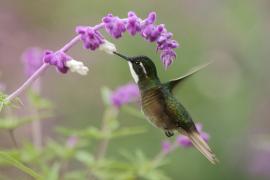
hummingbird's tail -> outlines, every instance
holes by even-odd
[[[212,151],[207,143],[205,142],[197,131],[193,131],[189,132],[185,132],[184,135],[188,136],[195,148],[196,147],[209,161],[213,164],[215,164],[219,162],[219,161],[216,156]],[[180,132],[183,133],[183,132],[184,131]]]

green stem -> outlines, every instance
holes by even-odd
[[[169,151],[165,153],[161,150],[153,159],[152,161],[154,165],[158,165],[160,161],[161,161],[170,153],[176,150],[178,147],[179,146],[177,141],[175,140],[173,144],[171,146]]]
[[[14,130],[12,129],[8,131],[12,141],[16,149],[17,147],[18,149],[18,145],[14,134]]]
[[[43,179],[41,175],[40,175],[30,168],[26,166],[25,165],[14,158],[6,153],[7,152],[0,151],[0,158],[1,158],[7,161],[8,163],[24,172],[25,173],[38,180],[42,180]]]
[[[109,128],[107,123],[108,123],[111,118],[116,118],[116,117],[118,113],[115,108],[111,107],[110,107],[105,111],[104,116],[102,120],[101,130],[102,134],[107,135],[109,135],[111,132],[110,128]],[[96,155],[95,156],[96,160],[98,160],[102,159],[105,155],[107,151],[108,146],[110,138],[106,136],[100,142],[98,146]]]

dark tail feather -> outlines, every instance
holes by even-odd
[[[209,161],[213,164],[217,164],[219,161],[216,156],[212,151],[208,145],[202,138],[199,134],[198,132],[194,131],[188,133],[186,132],[185,131],[184,135],[188,136],[195,148],[196,147]]]

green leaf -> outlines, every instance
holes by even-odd
[[[74,170],[70,172],[66,172],[64,176],[64,179],[67,180],[84,180],[88,179],[87,176],[87,174],[88,172],[76,170],[75,172]]]
[[[0,113],[4,107],[10,105],[10,104],[7,100],[6,102],[7,95],[1,92],[0,93]]]
[[[26,117],[22,117],[18,118],[14,117],[0,118],[0,130],[12,130],[22,126],[36,120],[41,120],[45,118],[51,117],[51,114],[47,113],[42,113],[44,114],[39,114],[39,117],[32,116]]]
[[[18,160],[19,161],[29,164],[27,163],[41,163],[44,156],[43,157],[42,151],[38,149],[31,143],[25,142],[27,143],[22,144],[22,148],[21,146],[20,149],[10,149],[7,151],[9,155]],[[5,165],[6,163],[6,161],[0,158],[0,165]]]
[[[76,136],[84,138],[89,138],[102,139],[106,137],[108,137],[98,129],[95,127],[90,127],[85,129],[79,130],[77,130],[65,128],[57,128],[56,131],[64,135],[69,136],[73,135]]]
[[[88,166],[90,166],[94,164],[95,162],[95,160],[93,156],[89,152],[83,151],[78,151],[75,156],[76,159],[81,162]]]
[[[17,97],[10,101],[7,101],[8,95],[4,94],[5,93],[0,92],[0,113],[4,107],[7,106],[11,106],[17,108],[20,106],[18,105],[23,105],[22,101]]]
[[[107,127],[108,127],[110,131],[113,131],[117,129],[120,125],[118,120],[117,119],[118,114],[119,112],[116,108],[112,107],[108,107],[110,108],[107,108],[105,112],[103,117],[103,121],[105,122]]]
[[[20,156],[20,152],[17,150],[10,150],[7,152],[5,152],[9,154],[8,155],[18,160],[21,158],[19,158]],[[4,158],[0,158],[0,166],[3,166],[9,164]]]
[[[17,160],[11,156],[6,152],[0,151],[0,158],[6,161],[13,166],[19,169],[25,173],[36,179],[40,180],[43,179],[41,175],[40,175],[30,168],[26,166],[22,163]]]
[[[47,153],[53,158],[59,157],[59,158],[67,160],[73,157],[74,157],[75,153],[75,149],[73,148],[67,148],[66,146],[56,142],[57,141],[49,140],[47,149]]]
[[[28,96],[29,99],[31,104],[38,109],[48,109],[52,108],[52,103],[48,100],[42,97],[37,93],[34,91],[29,91]]]
[[[22,148],[19,151],[18,149],[19,154],[19,158],[18,159],[23,162],[29,163],[31,162],[36,163],[40,162],[42,154],[42,151],[41,151],[34,146],[31,142],[26,142],[28,143],[24,143]]]
[[[112,133],[112,137],[119,137],[132,135],[141,134],[146,132],[146,128],[142,127],[123,127],[125,128],[121,128],[117,130]]]
[[[60,165],[60,164],[56,162],[57,163],[54,163],[52,167],[50,169],[46,178],[46,180],[59,180]]]
[[[0,131],[1,129],[4,130],[12,130],[19,127],[31,122],[34,121],[34,118],[29,117],[25,118],[20,118],[20,119],[12,117],[9,118],[1,119],[0,120]]]
[[[106,161],[101,161],[102,165],[108,169],[115,170],[119,170],[123,172],[124,171],[128,171],[133,167],[131,167],[129,162],[122,162],[114,160],[104,160]]]
[[[156,170],[152,170],[140,175],[142,177],[144,178],[142,179],[153,180],[158,180],[156,179],[164,180],[168,180],[172,179],[170,178],[164,174],[163,173],[162,171],[155,169]]]
[[[149,159],[144,155],[142,151],[138,150],[135,153],[135,155],[132,153],[126,151],[122,151],[121,153],[127,160],[130,168],[130,172],[125,175],[127,176],[134,177],[134,178],[154,180],[157,179],[163,179],[165,180],[170,179],[162,173],[158,168],[159,167],[161,167],[153,163],[151,159]]]
[[[66,136],[70,136],[73,135],[84,138],[93,138],[98,139],[111,138],[115,138],[132,135],[141,134],[145,132],[146,132],[146,128],[142,127],[126,127],[117,129],[110,133],[105,133],[98,129],[94,127],[90,127],[82,130],[76,130],[65,128],[57,128],[56,131]]]

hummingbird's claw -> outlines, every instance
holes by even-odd
[[[169,137],[173,136],[174,134],[172,131],[168,130],[166,130],[165,133],[166,136]]]

